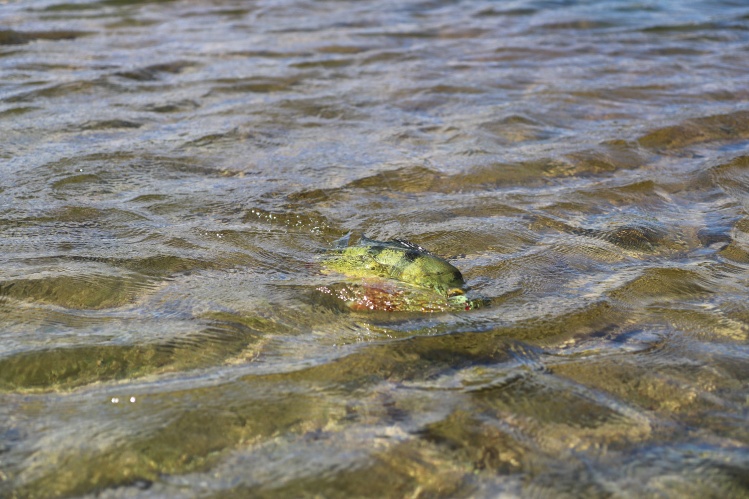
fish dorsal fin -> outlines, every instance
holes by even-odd
[[[361,245],[370,246],[382,244],[382,242],[369,238],[362,234],[359,240],[359,244]]]
[[[424,248],[419,245],[405,240],[397,239],[391,239],[389,242],[409,250],[414,250],[425,254],[434,256],[433,254]]]
[[[344,249],[348,247],[349,246],[350,238],[352,233],[350,232],[345,235],[334,242],[333,247],[335,249]]]
[[[398,248],[409,251],[415,251],[425,255],[436,256],[426,249],[415,243],[400,239],[394,238],[385,242],[372,239],[362,235],[359,241],[359,244],[365,246],[380,246]]]

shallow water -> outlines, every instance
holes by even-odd
[[[739,1],[474,1],[457,2],[42,0],[0,4],[0,494],[4,497],[547,497],[749,497],[749,301],[749,6]],[[348,231],[380,239],[405,238],[449,259],[490,306],[462,313],[351,312],[317,290],[337,280],[319,271],[319,253]]]

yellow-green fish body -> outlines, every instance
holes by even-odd
[[[378,283],[363,288],[358,284],[353,287],[349,285],[345,294],[334,293],[355,309],[419,310],[426,311],[451,310],[466,310],[477,307],[479,303],[467,299],[465,295],[466,285],[461,273],[455,266],[415,244],[403,240],[377,241],[362,236],[356,245],[349,246],[349,235],[347,235],[331,250],[327,254],[323,261],[325,271],[339,273],[351,278],[380,279]],[[395,285],[390,295],[383,291],[382,279],[392,280],[406,284]],[[371,301],[373,296],[378,296],[377,300]]]

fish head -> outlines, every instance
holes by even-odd
[[[448,262],[438,257],[427,254],[420,254],[412,258],[408,264],[403,266],[400,279],[423,287],[434,289],[446,295],[462,294],[465,287],[465,282],[460,271]]]

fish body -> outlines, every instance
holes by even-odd
[[[353,277],[377,277],[393,279],[415,286],[436,291],[447,295],[462,294],[465,282],[460,271],[450,263],[415,244],[397,239],[384,242],[367,238],[363,236],[356,245],[334,248],[325,263],[325,268]]]
[[[323,259],[323,269],[328,273],[338,273],[350,278],[360,278],[355,282],[348,282],[319,289],[338,298],[355,310],[422,311],[468,310],[480,306],[478,301],[470,300],[465,296],[466,284],[461,272],[453,265],[416,244],[401,240],[378,241],[362,236],[356,245],[349,245],[350,234],[338,241]]]

